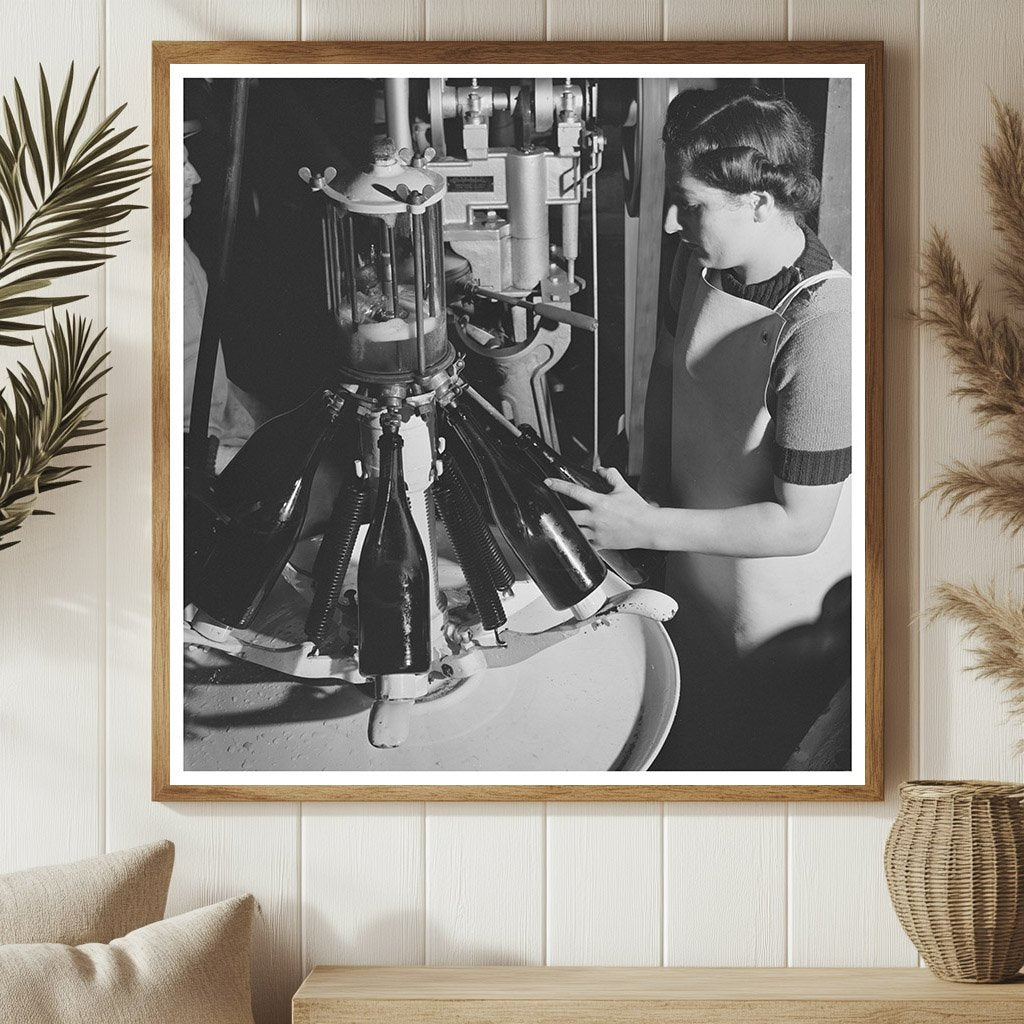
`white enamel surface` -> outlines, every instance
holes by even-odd
[[[185,660],[216,665],[214,669],[190,668],[184,703],[185,737],[183,759],[185,771],[570,771],[643,770],[655,757],[671,723],[679,696],[678,668],[669,639],[661,623],[640,615],[615,612],[581,624],[574,632],[549,640],[543,632],[567,618],[547,605],[531,581],[519,581],[508,611],[507,648],[484,651],[490,666],[449,691],[414,704],[408,738],[398,746],[378,749],[366,740],[373,699],[369,686],[321,685],[284,679],[270,670],[225,658],[212,658],[203,650],[188,652]],[[294,588],[282,578],[252,626],[280,636],[300,635],[306,606]],[[441,553],[438,575],[447,587],[464,585],[457,565]],[[358,550],[341,590],[356,586]]]

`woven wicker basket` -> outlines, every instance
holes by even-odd
[[[942,978],[962,982],[998,982],[1014,978],[1024,965],[1024,786],[987,782],[913,781],[900,788],[901,806],[885,847],[885,869],[890,895],[900,922],[931,970]]]

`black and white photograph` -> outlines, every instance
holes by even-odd
[[[231,786],[288,787],[620,787],[863,787],[871,774],[866,708],[877,685],[865,636],[880,613],[867,586],[871,413],[866,273],[865,65],[764,64],[246,65],[170,63],[167,132],[169,319],[164,394],[168,402],[168,666],[166,771],[170,788]]]

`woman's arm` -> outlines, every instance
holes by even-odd
[[[547,480],[550,488],[585,506],[581,511],[571,513],[586,537],[598,547],[613,549],[640,547],[670,551],[686,551],[742,557],[784,556],[810,553],[820,545],[830,527],[843,483],[812,486],[792,484],[775,478],[775,500],[722,509],[659,508],[648,504],[615,470],[600,470],[614,489],[610,494],[601,494],[563,481]]]

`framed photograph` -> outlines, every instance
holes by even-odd
[[[154,589],[153,790],[154,800],[873,800],[882,798],[883,473],[882,468],[882,43],[212,43],[154,42],[153,571]]]

